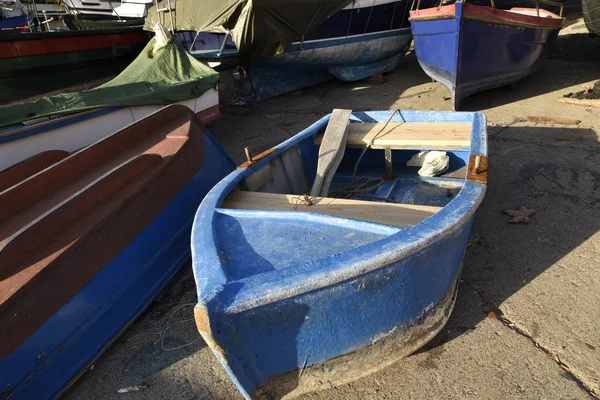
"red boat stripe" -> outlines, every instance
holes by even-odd
[[[67,38],[48,38],[33,40],[21,40],[9,42],[0,42],[0,58],[10,58],[72,52],[99,49],[130,45],[147,42],[147,38],[144,32],[127,32],[129,33],[108,34],[93,36],[87,36]]]

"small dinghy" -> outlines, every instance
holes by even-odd
[[[16,165],[0,174],[0,336],[0,398],[47,399],[57,396],[145,309],[189,256],[189,236],[195,211],[208,190],[236,167],[188,107],[177,105],[168,107],[88,147],[69,155],[62,150],[40,154],[39,158]],[[38,172],[38,161],[42,159],[60,160]]]
[[[538,1],[561,7],[560,16],[540,8],[515,8],[504,10],[462,2],[425,9],[410,11],[410,18],[417,57],[422,68],[431,78],[445,86],[451,92],[454,109],[459,110],[463,99],[472,94],[489,89],[511,84],[531,74],[537,69],[539,62],[545,58],[564,23],[562,16],[562,4],[543,0]]]
[[[297,135],[245,163],[211,190],[198,210],[192,233],[192,258],[199,299],[195,311],[196,326],[243,395],[248,399],[288,397],[354,380],[410,354],[431,340],[448,320],[456,295],[462,261],[474,213],[485,194],[487,179],[486,117],[480,113],[400,111],[356,112],[336,110]],[[426,170],[437,176],[421,176]],[[431,165],[418,165],[429,160]]]

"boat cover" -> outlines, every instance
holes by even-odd
[[[174,6],[174,11],[157,12],[156,5],[149,10],[144,28],[151,31],[158,21],[173,31],[173,24],[175,30],[220,33],[230,32],[242,59],[257,59],[266,58],[283,52],[292,42],[300,40],[329,17],[350,4],[353,0],[179,0],[175,1],[165,0],[158,4],[158,9],[167,9]]]
[[[166,105],[185,100],[199,97],[208,90],[215,87],[218,79],[218,73],[191,56],[173,38],[162,47],[156,46],[156,39],[152,38],[138,57],[120,74],[112,80],[96,88],[79,92],[43,97],[33,101],[0,107],[0,128],[15,125],[25,121],[41,117],[71,114],[91,109],[106,107],[121,107],[151,105]]]

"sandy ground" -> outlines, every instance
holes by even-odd
[[[481,240],[467,250],[458,300],[449,322],[440,334],[422,350],[392,366],[350,384],[307,395],[305,399],[461,399],[466,398],[513,399],[573,399],[600,398],[600,220],[600,110],[557,103],[556,99],[566,93],[581,90],[600,78],[600,39],[592,40],[582,30],[581,20],[572,22],[559,39],[552,56],[534,76],[512,88],[502,88],[474,95],[464,104],[468,109],[482,111],[487,115],[491,170],[487,195],[476,216],[473,231],[481,234]],[[162,298],[155,302],[65,395],[65,399],[242,399],[198,333],[191,318],[195,291],[189,263]],[[432,83],[421,70],[414,55],[407,56],[395,71],[386,75],[384,84],[330,82],[303,91],[300,95],[285,96],[254,105],[250,116],[226,115],[209,129],[237,162],[243,161],[243,146],[250,146],[254,154],[283,141],[336,107],[358,110],[397,109],[451,110],[446,91],[439,83]],[[502,210],[523,206],[538,210],[529,224],[510,225]],[[527,116],[566,117],[582,121],[577,125],[544,125],[527,122]],[[160,331],[170,316],[180,323],[160,336]],[[146,390],[119,394],[119,389],[144,384]]]

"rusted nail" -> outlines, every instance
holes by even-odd
[[[475,160],[472,171],[472,174],[476,175],[479,173],[479,169],[481,161],[481,155],[477,154],[479,155],[476,155]]]
[[[251,163],[252,161],[252,157],[250,151],[248,147],[245,147],[244,149],[246,156],[248,162]]]

